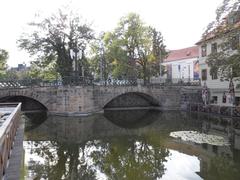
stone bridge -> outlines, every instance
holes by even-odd
[[[0,91],[0,102],[22,102],[22,106],[23,110],[28,111],[43,109],[53,114],[63,114],[67,115],[76,114],[88,114],[103,110],[105,108],[121,108],[125,107],[129,108],[134,107],[151,107],[165,109],[176,110],[180,108],[182,96],[186,89],[190,92],[196,93],[199,89],[199,87],[173,86],[95,86],[81,86],[37,87],[14,88],[2,89]]]

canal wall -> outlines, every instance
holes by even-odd
[[[240,117],[240,107],[238,106],[222,106],[211,104],[205,105],[202,103],[189,103],[188,105],[187,103],[186,111],[195,112],[209,113],[212,114],[224,116],[235,117]]]
[[[210,104],[204,105],[202,99],[202,95],[201,88],[193,87],[195,88],[183,88],[181,92],[181,102],[180,109],[184,111],[194,112],[198,112],[211,114],[224,116],[235,117],[240,117],[240,107],[238,106],[222,106],[214,104]]]

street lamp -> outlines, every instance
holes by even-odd
[[[107,76],[106,78],[105,65],[105,59],[104,55],[105,57],[104,45],[102,40],[101,39],[100,37],[99,42],[99,53],[100,59],[99,63],[100,73],[100,82],[103,82],[103,80],[106,85],[106,80]],[[101,34],[102,37],[104,34]]]
[[[71,58],[73,61],[73,70],[76,74],[78,70],[78,62],[77,62],[79,54],[79,50],[76,48],[72,49],[70,49],[70,54]]]

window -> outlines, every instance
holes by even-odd
[[[239,68],[238,70],[239,66],[232,66],[232,77],[239,77]]]
[[[211,43],[211,53],[217,53],[217,43],[213,43],[212,45]]]
[[[203,82],[205,80],[207,80],[207,69],[202,69],[201,74]]]
[[[240,106],[240,97],[235,97],[235,104],[236,106]]]
[[[201,53],[202,57],[205,57],[207,54],[207,47],[208,46],[205,45],[201,46]]]
[[[216,154],[218,153],[218,146],[214,145],[212,147],[213,152]]]
[[[233,25],[237,23],[238,21],[239,23],[240,17],[239,11],[233,11],[233,12],[229,14],[228,19],[228,24]]]
[[[218,79],[218,77],[217,72],[214,72],[210,75],[212,76],[212,80]]]
[[[233,25],[234,24],[236,20],[235,20],[234,16],[230,16],[228,19],[228,23],[229,25]]]
[[[218,79],[218,71],[216,70],[212,70],[211,73],[212,80]]]
[[[211,103],[216,104],[217,104],[218,97],[216,96],[212,96]]]
[[[226,101],[227,97],[225,92],[224,91],[222,98],[222,103],[226,103]]]
[[[231,49],[234,50],[238,49],[239,45],[239,36],[235,36],[231,38],[230,43]]]

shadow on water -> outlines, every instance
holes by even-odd
[[[118,126],[123,128],[127,128],[131,129],[144,127],[151,124],[158,119],[157,117],[161,116],[161,112],[156,110],[153,110],[143,109],[141,110],[106,110],[104,111],[104,115],[106,118],[108,120],[114,124]]]
[[[38,111],[40,112],[28,113],[27,112],[22,114],[22,117],[25,121],[25,132],[32,130],[38,127],[47,120],[47,112],[45,111]]]

